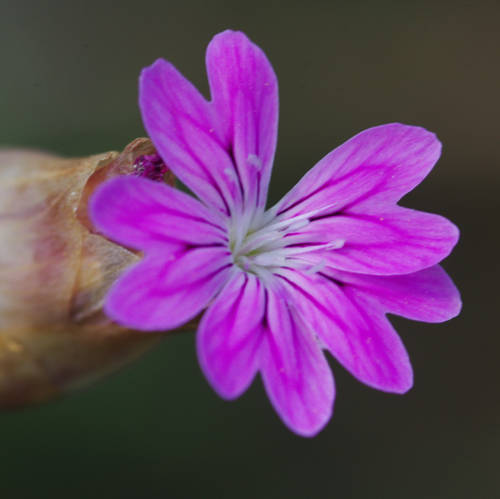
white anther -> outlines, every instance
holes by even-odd
[[[234,170],[233,169],[228,167],[224,169],[224,172],[229,179],[233,182],[237,181],[237,176]]]
[[[266,252],[259,254],[253,257],[253,262],[258,265],[269,267],[280,267],[284,266],[286,262],[286,258],[282,255],[279,250],[275,251]]]
[[[339,249],[343,247],[345,243],[345,240],[343,239],[339,239],[326,244],[325,250],[326,249]]]
[[[250,154],[249,154],[247,158],[247,162],[251,165],[255,167],[259,170],[263,167],[262,162],[260,158],[256,155],[252,153]]]
[[[326,265],[326,262],[323,258],[321,261],[314,265],[310,267],[305,270],[305,273],[309,275],[315,274],[319,272],[324,269]]]
[[[286,232],[294,232],[292,231],[298,230],[308,225],[311,222],[307,219],[303,220],[298,220],[294,222],[289,226],[286,228]]]
[[[346,240],[336,240],[328,243],[317,244],[308,246],[294,247],[287,247],[282,250],[283,254],[290,255],[295,255],[314,252],[319,251],[342,248]]]

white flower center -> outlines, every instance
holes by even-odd
[[[246,272],[252,273],[262,277],[278,271],[281,267],[303,268],[310,273],[318,272],[322,268],[323,264],[305,265],[302,260],[295,260],[295,256],[322,250],[331,250],[341,248],[345,241],[341,239],[315,244],[307,232],[300,232],[303,228],[310,224],[310,218],[317,213],[312,212],[289,218],[274,215],[270,210],[255,220],[255,218],[246,220],[243,216],[232,220],[232,225],[229,232],[230,246],[234,264]]]

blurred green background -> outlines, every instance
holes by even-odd
[[[280,135],[271,193],[276,200],[328,151],[365,127],[392,121],[421,125],[437,133],[444,145],[443,157],[431,175],[403,204],[444,214],[461,227],[462,241],[445,264],[461,289],[465,305],[461,317],[440,326],[393,319],[411,354],[416,376],[415,388],[403,397],[379,393],[362,386],[332,360],[338,391],[335,414],[327,428],[314,439],[298,438],[285,429],[272,410],[259,381],[239,400],[229,404],[215,396],[198,369],[192,334],[174,335],[138,362],[89,389],[49,405],[0,416],[0,498],[279,498],[488,499],[500,496],[500,338],[498,325],[500,132],[500,6],[499,2],[391,1],[201,1],[0,1],[0,143],[46,149],[68,155],[85,155],[122,147],[135,137],[144,134],[137,105],[137,77],[140,69],[162,55],[173,62],[205,92],[204,48],[214,34],[226,28],[242,29],[267,52],[279,77],[281,97]]]

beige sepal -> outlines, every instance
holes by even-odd
[[[138,356],[158,341],[164,334],[134,332],[112,323],[102,312],[103,299],[109,287],[123,269],[140,259],[140,255],[112,242],[95,232],[87,216],[87,202],[92,192],[102,181],[117,175],[131,174],[136,156],[155,152],[149,139],[135,139],[122,153],[112,152],[76,159],[65,159],[40,152],[17,150],[0,150],[0,408],[13,408],[43,401],[72,390],[100,377]],[[168,174],[167,182],[173,183],[173,177]]]

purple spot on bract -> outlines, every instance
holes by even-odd
[[[144,177],[155,181],[159,181],[163,180],[165,174],[167,173],[168,169],[160,156],[156,153],[154,154],[146,155],[142,155],[137,158],[134,164],[134,170],[133,174],[140,177]]]

